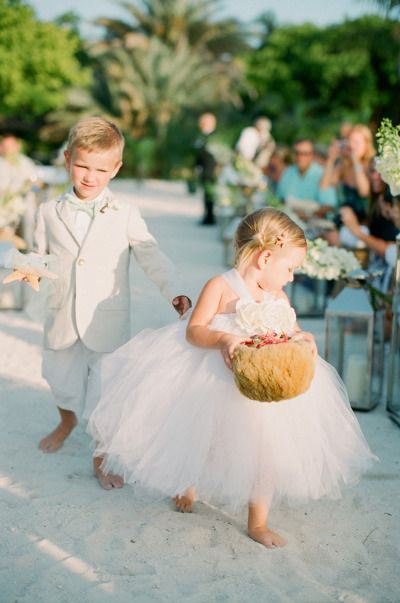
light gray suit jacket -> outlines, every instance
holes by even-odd
[[[154,238],[150,233],[137,208],[130,201],[116,200],[112,193],[107,189],[101,209],[92,221],[86,236],[81,246],[75,236],[71,210],[63,196],[39,206],[35,236],[35,250],[40,254],[51,253],[55,259],[48,267],[59,275],[59,279],[49,282],[50,292],[48,297],[44,336],[44,347],[55,350],[68,348],[79,339],[90,349],[97,352],[111,352],[126,342],[130,336],[130,293],[129,274],[130,252],[132,248],[136,259],[146,274],[159,288],[162,294],[170,301],[177,294],[174,268],[170,261],[160,250]]]

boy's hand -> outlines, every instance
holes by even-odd
[[[222,336],[220,340],[221,348],[221,352],[225,363],[228,368],[232,370],[232,362],[234,351],[239,344],[243,341],[243,337],[234,335],[227,334]]]
[[[179,314],[181,316],[182,316],[192,307],[192,303],[190,299],[186,296],[184,295],[179,295],[181,296],[176,296],[172,301],[172,303],[175,309]]]
[[[12,273],[11,273],[3,279],[2,284],[6,284],[10,283],[14,281],[20,281],[27,282],[35,291],[39,291],[39,284],[40,278],[39,274],[31,274],[32,271],[28,274],[19,269],[14,269]]]
[[[303,331],[301,331],[295,334],[292,339],[295,341],[306,341],[311,345],[311,349],[312,353],[314,359],[316,359],[318,352],[317,346],[314,337],[311,333]]]

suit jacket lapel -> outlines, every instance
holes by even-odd
[[[71,220],[71,216],[66,201],[62,195],[56,203],[56,212],[58,216],[65,226],[76,244],[80,247],[80,244],[74,233],[74,226]]]

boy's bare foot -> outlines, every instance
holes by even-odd
[[[192,511],[194,501],[195,497],[195,488],[189,488],[184,495],[180,496],[175,496],[173,499],[175,503],[177,511],[184,513],[191,513]]]
[[[60,449],[66,439],[77,424],[76,417],[74,421],[67,422],[62,420],[58,426],[49,434],[41,440],[39,444],[39,448],[45,453],[53,453]]]
[[[114,488],[122,488],[124,484],[123,480],[120,476],[112,474],[106,474],[102,471],[101,466],[103,459],[102,457],[94,457],[93,462],[93,466],[94,474],[98,481],[101,487],[106,490],[111,490]]]
[[[252,539],[270,549],[275,548],[279,548],[283,547],[288,543],[285,539],[278,534],[270,530],[266,527],[259,527],[257,528],[248,529],[248,534]]]

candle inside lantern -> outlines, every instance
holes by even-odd
[[[366,389],[367,365],[367,360],[363,355],[354,353],[349,356],[347,366],[346,366],[343,379],[347,389],[349,398],[351,402],[362,401],[365,395]]]

